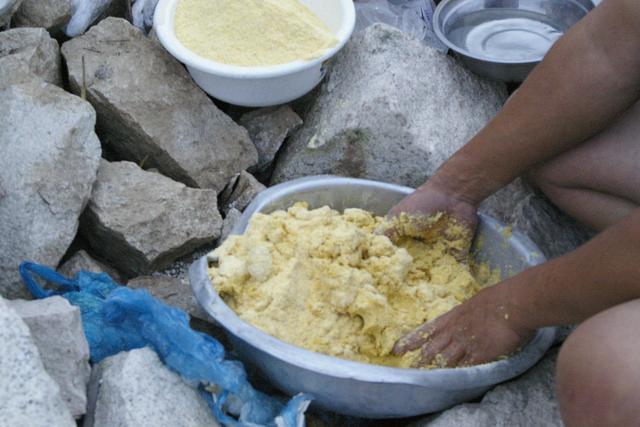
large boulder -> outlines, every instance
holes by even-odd
[[[83,35],[65,43],[61,48],[68,67],[70,86],[75,93],[80,93],[84,82],[87,89],[87,97],[98,113],[97,129],[103,143],[118,158],[144,164],[144,168],[156,168],[162,173],[189,186],[222,190],[232,176],[257,163],[257,152],[246,131],[218,109],[202,90],[197,87],[181,64],[155,42],[125,20],[116,18],[106,18]],[[85,74],[82,68],[82,57],[85,57]]]
[[[60,388],[61,396],[71,414],[77,418],[86,413],[87,399],[86,393],[91,371],[89,364],[89,347],[83,331],[80,310],[61,297],[56,296],[49,298],[33,301],[15,300],[9,302],[9,306],[14,309],[27,325],[38,350],[46,371],[56,382]]]
[[[90,388],[91,406],[95,408],[91,415],[85,417],[84,427],[109,427],[113,426],[128,427],[150,426],[159,427],[215,427],[220,426],[212,416],[212,412],[197,390],[183,381],[181,377],[164,366],[154,351],[148,348],[144,348],[118,354],[102,361],[94,370]]]
[[[148,273],[165,268],[173,261],[205,244],[214,242],[220,235],[222,220],[217,208],[216,191],[189,188],[160,174],[143,170],[132,162],[109,162],[102,160],[89,205],[82,216],[81,230],[95,253],[123,273],[130,277]]]
[[[11,298],[28,296],[18,274],[19,263],[25,259],[56,267],[77,232],[79,217],[87,203],[96,177],[101,152],[99,140],[94,132],[95,112],[89,103],[54,86],[29,73],[25,62],[13,58],[0,59],[0,177],[0,244],[0,295]]]
[[[20,7],[13,17],[13,22],[15,26],[22,27],[43,27],[56,36],[62,34],[64,28],[73,15],[74,9],[74,0],[23,0]]]
[[[16,312],[8,305],[6,300],[0,297],[0,342],[2,346],[0,353],[0,422],[3,426],[55,427],[75,427],[76,425],[61,396],[59,387],[46,371],[40,358],[38,350],[31,337],[29,329]]]
[[[500,109],[507,97],[504,85],[483,80],[467,70],[455,60],[386,25],[377,24],[355,35],[335,60],[329,75],[305,119],[305,124],[287,143],[278,159],[272,180],[276,183],[308,175],[331,174],[374,179],[412,186],[420,185],[435,169],[487,123]]]
[[[557,351],[553,351],[541,361],[538,365],[521,377],[515,380],[499,386],[486,394],[480,403],[472,403],[459,405],[452,408],[435,417],[430,417],[425,420],[412,423],[409,427],[457,427],[462,426],[485,427],[535,426],[544,427],[563,427],[555,394],[555,363],[557,356]]]
[[[8,56],[12,56],[23,61],[28,65],[31,72],[40,77],[47,82],[58,86],[62,86],[61,67],[61,59],[59,46],[56,40],[50,37],[49,33],[42,28],[16,28],[6,31],[0,32],[0,58]]]

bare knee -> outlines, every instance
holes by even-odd
[[[563,420],[568,427],[579,426],[640,426],[640,344],[638,326],[640,319],[640,301],[636,300],[606,311],[586,321],[571,335],[563,346],[558,359],[557,376],[557,393]]]

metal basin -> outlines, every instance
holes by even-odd
[[[510,82],[521,82],[542,59],[553,44],[572,26],[587,14],[594,6],[591,0],[443,0],[436,9],[433,18],[434,31],[441,41],[451,48],[468,68],[478,74],[491,79]]]
[[[482,365],[462,368],[425,370],[393,368],[349,361],[309,351],[283,342],[263,332],[240,319],[217,295],[207,275],[208,260],[204,256],[190,267],[189,278],[194,294],[206,312],[224,328],[237,353],[244,362],[254,366],[277,387],[291,395],[306,391],[315,397],[313,405],[343,414],[369,418],[389,418],[406,417],[438,411],[481,396],[493,386],[521,374],[535,364],[555,341],[555,328],[540,329],[530,343],[519,353],[508,359]],[[296,201],[306,201],[313,207],[329,206],[338,210],[353,207],[361,208],[383,216],[392,206],[413,190],[406,187],[359,179],[320,176],[301,179],[278,185],[261,193],[247,209],[233,231],[234,235],[243,233],[252,215],[257,212],[268,213],[280,209],[286,209]],[[545,261],[535,245],[526,237],[514,231],[508,239],[503,226],[493,219],[482,215],[476,240],[483,243],[475,245],[474,254],[477,260],[488,263],[508,275]]]

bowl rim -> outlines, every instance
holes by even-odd
[[[176,37],[173,24],[176,6],[180,0],[159,0],[154,13],[153,27],[161,43],[167,51],[181,62],[190,67],[202,72],[219,76],[241,79],[249,79],[277,77],[306,70],[324,62],[333,56],[343,48],[353,33],[356,18],[355,7],[352,0],[339,0],[344,18],[341,26],[335,36],[338,40],[337,44],[331,48],[327,48],[321,56],[308,60],[299,60],[283,64],[267,66],[241,66],[222,63],[205,58],[197,54],[186,47]]]
[[[520,352],[506,359],[468,367],[428,369],[402,368],[371,364],[344,359],[305,349],[278,339],[243,320],[225,303],[215,290],[208,275],[208,254],[193,263],[189,271],[189,281],[198,302],[211,317],[236,338],[282,362],[322,375],[339,379],[348,379],[371,383],[399,384],[434,387],[446,390],[470,389],[470,381],[475,380],[472,387],[484,387],[494,385],[519,375],[531,368],[548,350],[555,340],[557,328],[553,327],[540,328],[533,337]],[[258,195],[245,211],[247,219],[275,197],[304,189],[320,180],[325,187],[337,186],[347,184],[360,184],[409,193],[414,192],[412,188],[368,180],[323,175],[298,179],[271,187]],[[536,265],[546,261],[533,241],[514,229],[509,241],[525,249],[524,253],[529,254],[529,264]],[[501,223],[481,213],[481,221],[505,228]],[[241,220],[232,230],[232,234],[238,234],[246,223]]]
[[[458,8],[467,2],[472,0],[442,0],[438,5],[435,10],[432,17],[432,27],[438,39],[448,47],[457,53],[476,60],[495,64],[512,65],[520,65],[525,66],[530,65],[534,65],[542,61],[545,55],[525,60],[502,60],[488,57],[476,54],[453,43],[449,39],[444,33],[440,25],[440,17],[449,6],[453,3],[460,3],[452,7]],[[591,8],[586,7],[583,1],[575,0],[562,0],[575,5],[584,11],[586,16],[595,6],[591,0],[587,0],[593,5]]]

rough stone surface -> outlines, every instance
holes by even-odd
[[[279,107],[258,109],[245,114],[239,119],[239,124],[247,129],[251,138],[257,149],[258,155],[258,164],[249,170],[257,175],[267,174],[280,148],[287,137],[301,126],[303,122],[300,118],[288,105]]]
[[[57,35],[61,33],[73,14],[74,9],[72,0],[23,0],[22,4],[13,17],[13,22],[15,26],[22,27],[42,27],[46,29],[51,33]]]
[[[79,250],[60,266],[57,271],[64,276],[72,278],[80,271],[86,271],[100,273],[107,273],[116,283],[122,283],[123,279],[117,270],[93,258],[84,250]]]
[[[154,351],[146,348],[126,352],[122,352],[101,362],[92,376],[92,390],[95,394],[95,412],[92,417],[85,419],[84,427],[109,427],[113,426],[126,427],[152,426],[157,427],[215,427],[219,425],[213,417],[211,411],[195,389],[184,382],[181,377],[164,366]]]
[[[55,427],[75,427],[75,423],[61,397],[59,388],[55,381],[47,374],[40,358],[38,350],[31,337],[28,327],[2,297],[0,297],[0,341],[2,348],[0,356],[0,423],[5,426]]]
[[[240,219],[243,213],[232,207],[227,213],[225,218],[224,218],[221,235],[218,241],[220,245],[228,238],[236,224]]]
[[[563,427],[555,395],[555,363],[557,356],[557,351],[553,351],[541,361],[538,365],[518,379],[499,386],[487,393],[480,403],[462,404],[444,412],[438,416],[411,424],[412,427],[457,427],[461,426],[478,427],[508,427],[517,426],[540,427]]]
[[[75,93],[79,93],[83,84],[81,57],[85,56],[87,97],[98,113],[97,131],[106,147],[122,159],[143,163],[145,168],[156,168],[164,174],[189,186],[222,190],[232,176],[257,163],[257,152],[246,131],[218,109],[208,97],[193,82],[184,67],[152,40],[123,19],[107,18],[92,28],[84,35],[65,43],[61,49],[69,70],[70,86]]]
[[[239,175],[234,176],[220,196],[222,210],[226,216],[231,209],[235,209],[242,212],[253,200],[259,193],[266,189],[266,187],[258,181],[250,174],[243,170]]]
[[[4,26],[9,23],[13,15],[19,8],[23,0],[0,0],[0,30]]]
[[[60,388],[60,394],[70,413],[77,418],[86,413],[87,397],[86,392],[91,370],[89,363],[89,347],[83,332],[80,310],[61,297],[57,296],[35,301],[14,300],[9,302],[9,306],[14,309],[27,325],[38,350],[46,371],[56,382]]]
[[[91,246],[94,253],[129,277],[147,274],[166,267],[173,261],[203,245],[214,241],[219,237],[222,224],[222,219],[217,209],[216,193],[212,190],[192,189],[159,174],[142,170],[136,164],[129,162],[109,162],[102,160],[89,204],[82,217],[81,230]]]
[[[62,86],[61,67],[61,59],[59,47],[57,41],[49,36],[48,32],[42,28],[15,28],[7,31],[0,32],[0,57],[13,56],[27,63],[31,72],[40,77],[47,82],[58,86]]]
[[[207,321],[209,319],[205,311],[201,308],[191,290],[186,279],[182,279],[168,276],[153,275],[155,276],[143,276],[132,279],[128,282],[127,286],[135,289],[146,289],[155,297],[167,304],[178,308],[184,311],[192,317]]]
[[[29,260],[56,267],[76,234],[78,219],[88,200],[97,171],[101,152],[99,141],[94,132],[95,113],[91,105],[79,98],[43,81],[26,70],[26,64],[14,58],[0,59],[0,188],[0,255],[0,295],[10,298],[28,297],[16,268],[22,260]]]
[[[515,182],[506,187],[484,202],[480,210],[522,232],[534,241],[547,258],[552,258],[569,252],[587,240],[592,235],[588,230],[563,213],[549,202],[544,195],[535,190],[521,179],[517,179]]]
[[[363,177],[412,186],[420,185],[435,169],[487,123],[500,109],[506,98],[506,90],[504,85],[486,81],[474,75],[453,59],[388,26],[377,24],[354,36],[342,52],[336,57],[331,71],[305,119],[305,124],[287,143],[278,157],[272,181],[276,183],[307,175],[332,174],[356,177]]]

